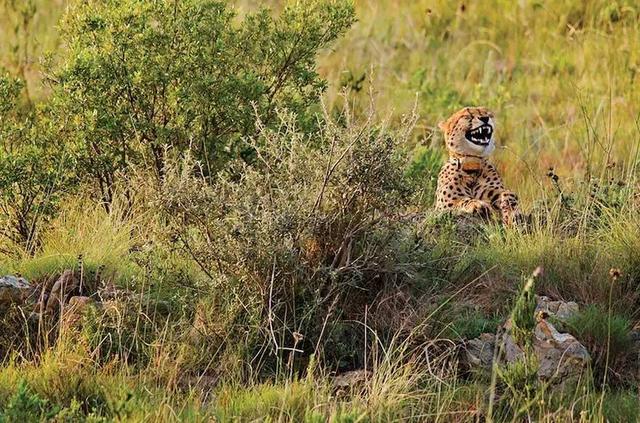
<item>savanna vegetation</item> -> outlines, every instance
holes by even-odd
[[[640,313],[640,6],[633,0],[536,1],[384,0],[233,1],[203,0],[0,0],[0,268],[3,274],[24,276],[35,290],[23,303],[0,303],[0,421],[621,421],[640,421],[640,361],[637,336]],[[506,228],[496,221],[463,226],[455,218],[432,212],[436,175],[446,155],[436,124],[464,105],[487,106],[496,113],[499,146],[493,160],[530,217],[525,227]],[[535,378],[536,363],[527,360],[489,375],[473,374],[460,365],[460,342],[497,329],[510,315],[525,338],[530,326],[532,293],[578,303],[581,309],[564,326],[591,351],[591,365],[579,379],[560,385]],[[42,301],[54,281],[67,273],[78,279],[75,293],[96,301],[75,317]],[[337,388],[336,375],[363,369],[364,381]]]

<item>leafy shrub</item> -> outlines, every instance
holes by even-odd
[[[180,152],[188,151],[202,163],[207,175],[212,175],[230,158],[251,155],[238,140],[255,132],[255,116],[260,114],[264,124],[274,123],[275,109],[284,108],[294,111],[301,126],[313,123],[319,94],[326,85],[315,71],[315,55],[349,28],[354,19],[353,7],[350,3],[321,0],[288,5],[279,17],[273,17],[267,9],[247,15],[239,24],[226,2],[214,0],[157,1],[121,0],[97,1],[79,2],[70,8],[61,25],[62,37],[69,49],[59,70],[55,73],[57,114],[71,116],[70,137],[77,145],[83,167],[95,180],[105,201],[111,202],[115,182],[126,174],[130,164],[149,163],[159,177],[164,173],[166,149],[170,147]]]
[[[20,103],[25,83],[0,70],[0,142],[2,143],[0,153],[0,206],[3,222],[2,235],[32,253],[39,242],[37,237],[39,226],[49,220],[55,213],[59,202],[67,189],[72,186],[74,180],[70,154],[59,147],[56,126],[43,108],[33,108]]]
[[[599,394],[599,400],[602,401],[603,410],[603,414],[610,422],[628,422],[640,420],[640,402],[638,401],[637,392],[630,391],[612,390],[610,395],[602,400]]]
[[[533,403],[536,396],[543,388],[540,383],[537,374],[539,364],[536,358],[533,354],[525,353],[525,355],[517,361],[508,364],[502,369],[498,370],[499,378],[499,387],[505,391],[497,398],[496,409],[492,417],[499,421],[516,421],[521,418],[526,414],[531,413],[533,406],[529,408],[525,405]]]
[[[294,347],[308,355],[318,349],[331,364],[349,367],[362,362],[362,327],[356,321],[362,318],[367,304],[372,311],[375,303],[387,302],[369,316],[369,324],[382,330],[395,325],[395,331],[402,326],[402,315],[397,308],[409,307],[406,296],[385,294],[401,288],[404,276],[418,273],[424,263],[413,256],[422,251],[415,237],[405,236],[413,229],[394,213],[409,199],[403,174],[405,159],[397,153],[396,145],[403,142],[412,126],[408,121],[405,132],[393,135],[370,119],[361,124],[351,122],[348,115],[343,119],[349,125],[341,126],[327,118],[315,140],[304,134],[291,115],[283,114],[276,130],[262,126],[259,135],[251,140],[257,159],[253,166],[236,161],[233,174],[221,173],[209,184],[201,169],[191,160],[175,161],[169,167],[158,202],[165,212],[173,241],[191,255],[212,281],[217,306],[210,313],[221,316],[216,323],[228,322],[217,328],[223,338],[251,338],[249,347],[253,357],[264,357],[270,351],[278,356]]]
[[[100,422],[105,420],[97,417],[92,414],[84,415],[81,409],[81,404],[79,400],[73,399],[70,403],[68,407],[62,407],[58,404],[53,403],[47,399],[42,397],[32,390],[25,380],[20,380],[15,391],[8,401],[0,411],[0,422],[30,422],[55,421],[62,422],[83,421]]]
[[[26,383],[21,381],[16,392],[10,399],[6,407],[0,414],[0,421],[7,421],[36,422],[46,420],[54,416],[57,410],[53,409],[47,400],[41,398],[36,394],[30,391]]]
[[[526,279],[520,288],[514,302],[509,319],[505,327],[518,345],[522,347],[523,353],[516,361],[500,366],[494,366],[497,378],[498,386],[506,392],[498,396],[497,407],[497,413],[506,415],[499,420],[517,419],[523,417],[524,411],[530,412],[525,405],[532,402],[541,388],[537,374],[539,366],[538,360],[533,350],[533,334],[536,322],[534,316],[536,304],[535,293],[535,282],[542,272],[538,267],[531,276]],[[504,343],[500,343],[500,355],[505,353]]]
[[[19,79],[11,77],[6,70],[0,68],[0,115],[3,121],[16,109],[20,94],[23,88],[23,84]]]

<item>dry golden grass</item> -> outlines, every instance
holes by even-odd
[[[359,21],[335,49],[321,59],[321,73],[330,80],[329,101],[338,102],[341,85],[362,87],[356,102],[366,103],[369,87],[375,92],[378,113],[382,116],[407,114],[417,102],[420,119],[415,136],[415,143],[440,146],[442,138],[435,124],[463,105],[487,105],[497,113],[499,148],[496,158],[509,186],[518,191],[528,204],[539,198],[547,169],[553,167],[562,178],[602,177],[607,165],[615,165],[616,177],[625,178],[633,173],[639,152],[640,64],[638,6],[632,2],[613,2],[598,0],[579,2],[447,1],[425,0],[411,1],[378,0],[356,2]],[[356,84],[364,75],[364,82]]]
[[[266,378],[238,351],[265,333],[253,333],[255,321],[235,322],[236,314],[216,318],[216,311],[229,302],[240,310],[248,305],[236,299],[243,286],[239,280],[225,297],[186,255],[156,247],[167,222],[149,215],[147,197],[138,199],[146,210],[127,214],[117,206],[108,212],[83,196],[67,202],[58,217],[42,231],[42,246],[34,256],[0,257],[3,269],[37,278],[74,266],[80,254],[90,266],[106,265],[114,278],[141,300],[123,311],[120,321],[101,322],[65,337],[35,360],[25,360],[17,353],[0,368],[0,405],[8,419],[43,418],[133,421],[452,421],[476,421],[487,417],[489,381],[460,378],[448,338],[428,357],[416,340],[426,326],[439,337],[473,337],[490,322],[503,320],[523,275],[542,264],[546,272],[537,286],[539,293],[599,306],[598,316],[615,316],[626,324],[639,323],[640,240],[637,168],[640,146],[640,6],[633,0],[496,1],[426,0],[355,0],[359,21],[333,49],[319,57],[319,71],[329,83],[324,100],[332,113],[348,100],[356,116],[365,117],[372,99],[379,121],[388,120],[392,129],[401,130],[403,117],[417,110],[419,122],[403,147],[428,169],[435,164],[443,142],[436,123],[464,105],[485,105],[497,112],[499,148],[495,158],[508,186],[519,193],[526,209],[535,211],[530,231],[516,231],[488,225],[470,243],[429,227],[412,238],[424,237],[421,254],[422,268],[407,277],[411,290],[424,294],[425,310],[406,309],[410,317],[380,314],[378,320],[409,321],[422,312],[428,317],[410,331],[385,336],[365,327],[372,321],[361,321],[368,350],[356,352],[368,357],[374,372],[361,389],[339,395],[332,386],[331,368],[322,368],[311,358],[307,369],[292,377],[288,356],[271,357],[280,371]],[[634,421],[640,417],[637,387],[626,385],[602,391],[587,380],[574,391],[561,392],[539,384],[534,396],[503,400],[494,411],[495,421]],[[27,78],[31,99],[47,98],[40,60],[44,52],[60,50],[55,24],[68,0],[0,0],[0,64]],[[222,358],[213,344],[195,347],[187,340],[196,308],[210,310],[213,332],[244,324],[240,337],[220,340],[237,348]],[[114,334],[132,335],[117,345],[117,353],[98,358],[98,345],[113,341]],[[151,318],[146,300],[167,304],[173,314]],[[252,179],[258,188],[244,187],[252,195],[272,189],[259,174]],[[320,261],[320,243],[310,237],[308,262]],[[19,8],[34,4],[34,16],[24,27]],[[295,181],[312,178],[301,157]],[[142,357],[133,366],[121,357],[134,349]],[[611,267],[621,268],[622,276],[613,287],[608,273]],[[255,1],[236,0],[240,12],[256,7]],[[411,205],[421,212],[430,205],[423,201]],[[365,296],[349,298],[364,309]],[[248,259],[233,264],[239,267],[257,264]],[[278,9],[282,0],[260,2]],[[547,175],[551,167],[559,178],[557,184]],[[525,404],[518,414],[510,407]],[[314,203],[302,202],[296,212]]]

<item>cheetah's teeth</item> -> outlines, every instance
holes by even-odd
[[[466,133],[466,137],[470,142],[481,145],[485,145],[488,144],[492,136],[493,129],[490,125],[486,124],[479,127],[469,131]]]

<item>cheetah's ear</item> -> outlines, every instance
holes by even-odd
[[[445,133],[447,132],[449,128],[448,121],[440,121],[438,124],[439,129],[443,132]]]

